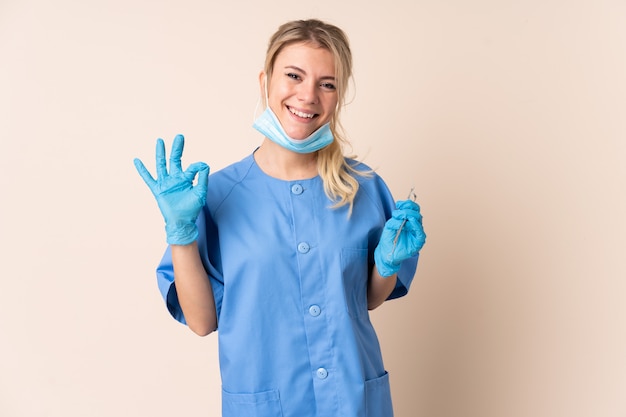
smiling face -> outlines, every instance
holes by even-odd
[[[293,139],[304,139],[320,127],[330,121],[336,109],[338,98],[336,87],[334,58],[331,52],[314,44],[308,43],[295,43],[284,47],[276,57],[268,87],[269,106],[276,115],[286,133]],[[264,89],[265,75],[261,75],[261,88]]]

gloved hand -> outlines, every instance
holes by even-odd
[[[198,239],[198,230],[195,222],[206,201],[206,197],[208,184],[209,166],[202,162],[192,163],[184,173],[181,166],[181,160],[184,144],[184,139],[183,135],[177,135],[172,145],[169,165],[170,173],[167,172],[165,154],[165,147],[162,139],[157,139],[156,152],[157,180],[155,180],[138,158],[134,159],[134,164],[137,170],[155,197],[166,224],[166,236],[168,244],[179,245],[187,245]],[[192,185],[197,174],[198,176],[197,186]]]
[[[424,245],[426,237],[422,224],[422,218],[419,205],[411,200],[404,200],[396,202],[396,210],[392,211],[392,216],[386,223],[382,232],[379,243],[375,250],[374,255],[375,263],[379,274],[383,277],[388,277],[398,272],[403,261],[417,255],[420,250]]]

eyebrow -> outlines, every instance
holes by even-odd
[[[284,69],[292,69],[300,72],[306,75],[308,73],[302,69],[294,65],[289,65],[284,67],[286,68]],[[335,76],[323,76],[319,78],[321,79],[319,80],[335,80]]]

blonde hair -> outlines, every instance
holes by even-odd
[[[328,50],[334,56],[335,68],[336,88],[338,100],[335,112],[330,121],[330,127],[334,137],[334,141],[326,147],[318,151],[318,157],[317,162],[319,174],[323,181],[325,193],[334,203],[333,208],[349,205],[350,213],[359,185],[354,175],[368,176],[369,172],[357,170],[346,161],[343,152],[344,147],[349,146],[344,130],[339,120],[340,111],[345,103],[345,97],[349,79],[352,75],[352,56],[348,39],[344,32],[339,28],[316,19],[290,21],[280,26],[270,39],[267,51],[264,69],[267,80],[271,79],[275,60],[284,47],[296,43],[310,43]]]

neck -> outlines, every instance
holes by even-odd
[[[317,160],[317,152],[302,154],[288,150],[270,140],[265,138],[262,144],[253,155],[258,166],[267,174],[273,177],[284,180],[299,180],[312,178],[318,175]]]

